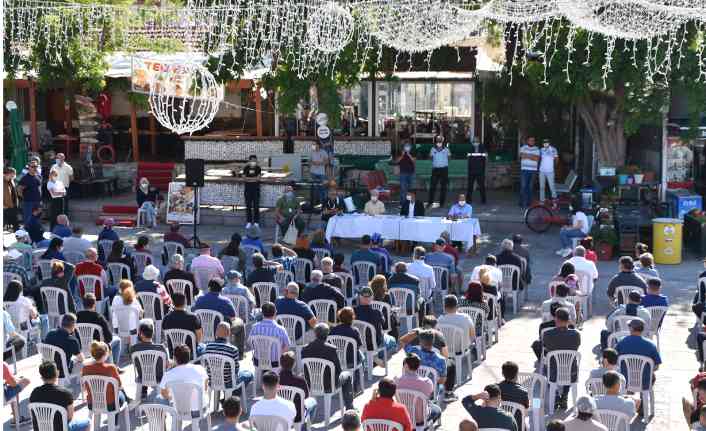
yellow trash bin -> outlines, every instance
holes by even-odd
[[[656,264],[680,264],[682,261],[682,235],[683,221],[680,219],[664,218],[653,219],[653,229],[654,259]]]

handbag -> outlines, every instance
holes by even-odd
[[[298,235],[297,234],[297,229],[294,222],[294,218],[293,217],[291,221],[287,230],[282,240],[285,243],[290,244],[290,245],[295,243]]]

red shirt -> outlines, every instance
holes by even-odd
[[[450,244],[446,244],[442,252],[452,255],[454,259],[456,265],[457,265],[460,257],[460,255],[456,247],[454,247]]]
[[[377,399],[373,399],[365,405],[361,419],[363,422],[367,419],[379,419],[390,420],[398,423],[403,426],[403,431],[413,431],[412,423],[408,412],[405,406],[389,398],[379,397]]]
[[[82,368],[81,374],[82,376],[93,375],[97,375],[115,378],[120,386],[122,385],[119,373],[117,368],[114,364],[98,363],[98,362],[86,365]],[[112,389],[107,389],[106,400],[108,404],[115,404],[116,395]],[[88,403],[92,403],[92,395],[89,388],[88,391]],[[87,389],[88,385],[86,385]]]
[[[102,281],[103,268],[100,264],[93,262],[87,261],[83,261],[76,265],[75,272],[76,277],[83,275],[91,275],[99,277]],[[101,282],[96,285],[95,293],[96,299],[99,300],[103,299]],[[79,289],[81,297],[84,297],[84,292],[83,285],[79,282]]]
[[[586,250],[585,257],[586,259],[595,263],[597,262],[597,254],[592,250]]]

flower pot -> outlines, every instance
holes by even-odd
[[[620,185],[624,185],[627,184],[629,176],[630,175],[624,174],[619,174],[618,177],[618,182]]]
[[[613,256],[613,247],[611,244],[604,242],[598,242],[596,245],[596,251],[599,260],[604,261],[608,261],[612,260]]]
[[[643,182],[644,178],[644,174],[635,174],[633,175],[634,183],[636,184],[640,184]]]

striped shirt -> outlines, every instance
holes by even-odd
[[[260,335],[278,338],[280,341],[280,350],[278,353],[275,348],[272,350],[271,359],[274,362],[279,362],[279,357],[281,353],[288,350],[290,345],[290,339],[284,327],[273,320],[267,319],[263,319],[263,320],[254,325],[250,332],[250,336]]]
[[[233,388],[233,376],[235,376],[237,382],[237,377],[239,370],[239,352],[238,348],[228,342],[228,340],[223,338],[217,338],[216,340],[207,344],[203,354],[214,354],[221,355],[233,360],[235,364],[235,369],[230,371],[230,365],[226,363],[224,373],[224,380],[226,388]],[[206,367],[210,376],[211,374],[210,370]]]
[[[4,264],[3,268],[4,272],[8,272],[16,274],[20,276],[23,286],[29,286],[29,276],[27,270],[22,266],[14,262],[9,262]]]
[[[523,145],[520,149],[521,166],[521,170],[526,171],[537,171],[539,162],[540,154],[540,149],[536,146]],[[529,158],[522,158],[522,156],[532,156],[536,157],[536,161]]]

